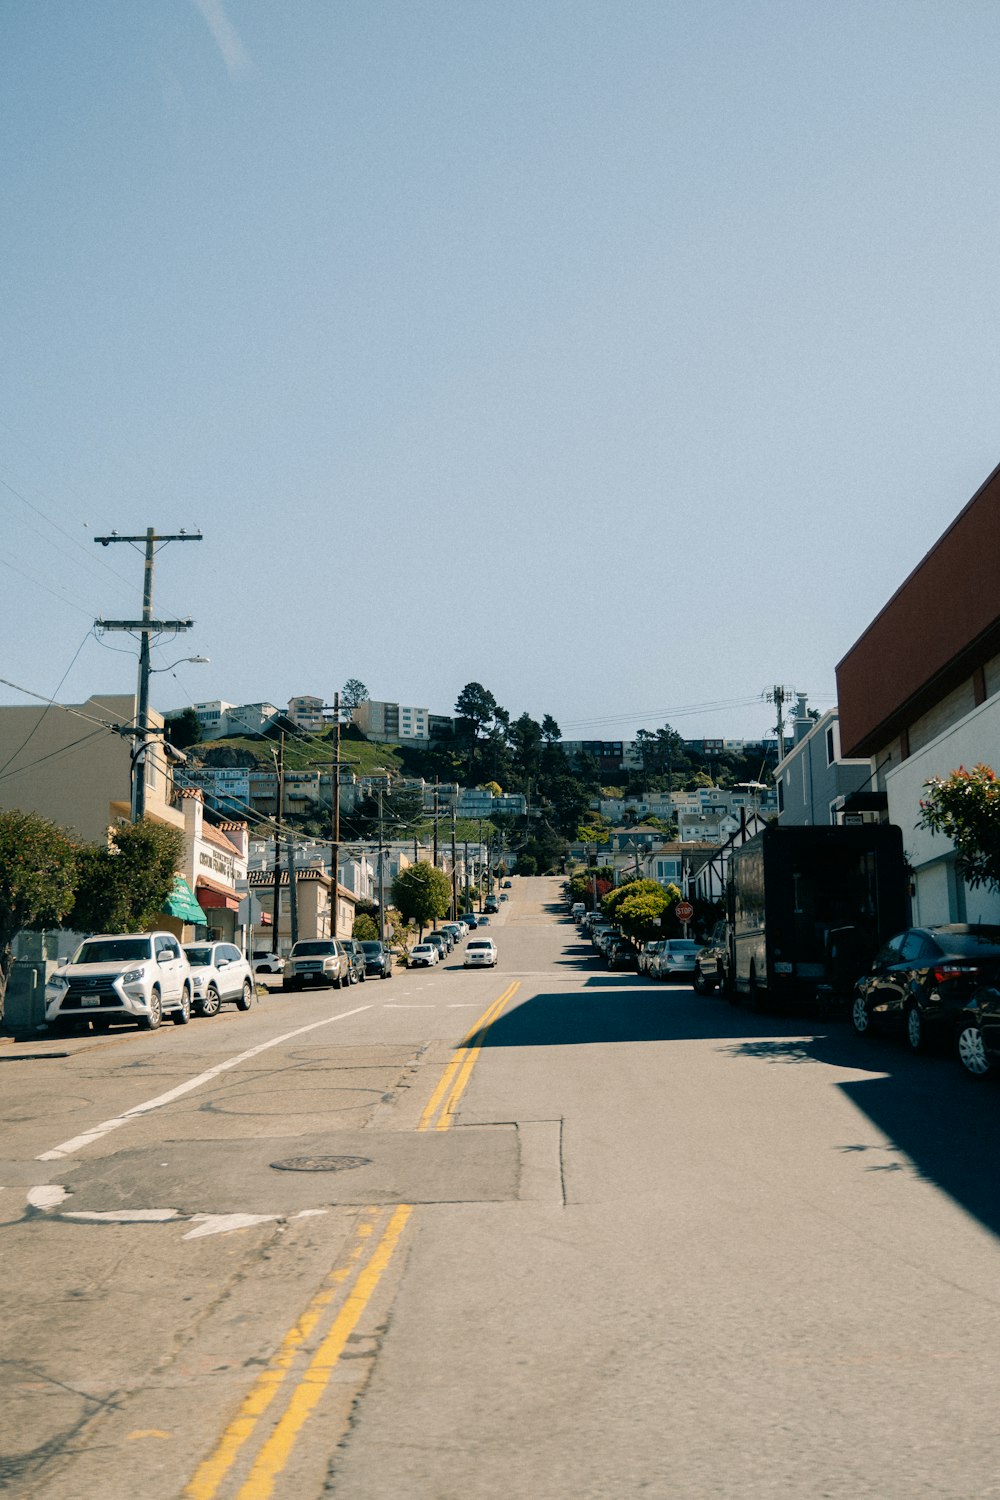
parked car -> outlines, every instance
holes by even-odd
[[[666,939],[652,961],[650,971],[651,977],[663,981],[674,979],[693,978],[699,946],[694,940],[684,939]]]
[[[609,944],[622,936],[619,929],[611,925],[595,930],[594,945],[600,953],[604,954]]]
[[[466,925],[468,931],[472,931],[476,930],[479,919],[475,913],[471,912],[465,912],[461,914],[461,919]]]
[[[250,964],[243,953],[234,945],[223,941],[184,944],[184,950],[191,968],[193,1005],[197,1014],[206,1017],[216,1015],[224,1003],[234,1003],[239,1010],[250,1010],[256,988]]]
[[[506,889],[508,890],[512,888],[512,881],[508,878],[503,880],[502,885],[502,889]]]
[[[967,1004],[978,989],[1000,975],[1000,927],[968,924],[949,924],[940,926],[907,929],[889,940],[876,956],[869,973],[857,982],[852,1007],[852,1023],[859,1034],[869,1034],[874,1026],[901,1030],[911,1050],[921,1051],[933,1037],[961,1037]]]
[[[341,941],[333,939],[301,940],[294,945],[284,966],[283,991],[296,991],[309,986],[320,985],[339,989],[346,983],[350,983],[350,961]]]
[[[641,974],[649,974],[653,958],[663,945],[663,940],[651,940],[642,944],[637,957],[637,971]]]
[[[361,945],[365,958],[366,971],[367,975],[375,975],[382,979],[391,978],[393,967],[393,955],[391,949],[384,943],[380,941],[363,941]]]
[[[427,942],[415,944],[408,954],[407,967],[418,967],[423,966],[432,967],[440,961],[441,954],[438,946],[432,943]]]
[[[491,925],[490,915],[482,914],[478,916],[477,923],[477,929],[487,927]]]
[[[498,959],[498,953],[495,943],[490,939],[473,939],[469,943],[465,951],[463,963],[464,967],[486,966],[495,967]]]
[[[278,953],[266,950],[254,950],[252,964],[254,973],[262,973],[278,975],[283,974],[284,966],[284,960]]]
[[[699,950],[696,959],[693,986],[697,994],[708,994],[718,987],[728,989],[730,965],[729,930],[726,922],[722,921],[716,924],[708,940]]]
[[[968,1073],[980,1077],[1000,1071],[1000,976],[996,976],[978,986],[961,1011],[957,1024],[957,1049],[959,1060]]]
[[[502,892],[499,899],[501,903],[508,901],[509,898],[506,892]]]
[[[615,969],[630,970],[636,968],[636,952],[630,943],[622,938],[614,938],[605,947],[605,958],[609,969]]]
[[[453,946],[457,946],[460,941],[466,936],[466,930],[461,922],[442,924],[442,930],[451,935],[453,942]]]
[[[46,1021],[55,1030],[72,1021],[91,1020],[97,1029],[105,1029],[115,1020],[132,1020],[143,1030],[155,1030],[167,1014],[178,1024],[186,1024],[190,1018],[193,989],[190,964],[175,935],[156,930],[148,934],[95,935],[83,941],[69,962],[58,966],[45,987]]]
[[[450,935],[441,930],[436,930],[426,935],[425,941],[436,946],[439,951],[439,957],[442,961],[449,955],[454,945]]]
[[[350,938],[340,940],[348,958],[349,964],[349,984],[364,982],[366,975],[366,958],[361,944],[357,939]]]

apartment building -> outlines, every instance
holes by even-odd
[[[367,700],[352,710],[353,723],[370,739],[388,743],[429,742],[431,731],[430,723],[431,717],[428,709],[379,700]]]
[[[955,851],[949,840],[919,827],[920,803],[928,779],[983,762],[1000,771],[1000,577],[996,561],[1000,553],[1000,471],[997,467],[836,667],[842,752],[849,758],[867,758],[872,768],[868,785],[845,798],[845,811],[871,812],[901,828],[912,871],[913,919],[920,925],[953,921],[1000,922],[1000,893],[982,888],[969,888],[958,874]]]

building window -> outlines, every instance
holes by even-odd
[[[784,791],[783,780],[779,780],[777,784],[777,797],[778,809],[779,815],[784,809]]]
[[[827,766],[832,765],[835,761],[837,757],[835,738],[835,726],[831,724],[826,730],[826,738]]]

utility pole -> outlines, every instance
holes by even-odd
[[[384,942],[385,932],[384,858],[383,841],[383,798],[382,787],[378,788],[378,895],[379,913],[378,926],[380,942]]]
[[[341,752],[340,698],[339,691],[334,694],[334,714],[335,754],[333,766],[331,849],[331,937],[336,939],[338,934],[338,881],[340,834],[340,774]]]
[[[145,554],[142,620],[96,620],[95,627],[102,630],[121,631],[140,635],[136,725],[132,733],[136,742],[132,758],[131,813],[133,823],[141,821],[145,814],[146,796],[146,758],[150,736],[149,711],[150,636],[164,630],[179,632],[192,628],[193,620],[155,620],[152,613],[154,564],[157,547],[173,541],[202,541],[202,533],[182,531],[177,534],[158,534],[152,526],[142,536],[128,536],[116,534],[95,537],[94,541],[106,547],[114,543],[143,544]]]
[[[783,705],[787,698],[795,695],[795,689],[780,685],[775,685],[763,695],[766,700],[774,703],[776,707],[777,722],[775,727],[778,740],[778,756],[779,762],[784,759],[785,752],[784,743],[784,728]]]
[[[458,786],[455,782],[452,789],[453,793],[451,827],[451,881],[452,899],[451,920],[454,921],[458,915],[457,884],[457,852],[456,847]]]
[[[283,809],[283,770],[284,734],[282,733],[277,754],[276,767],[277,785],[276,792],[274,881],[273,890],[273,930],[274,952],[280,952],[279,939],[281,879],[281,824]]]
[[[436,868],[438,863],[438,830],[439,808],[439,781],[436,777],[434,792],[433,835],[433,854],[432,863]]]

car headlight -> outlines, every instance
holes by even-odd
[[[122,982],[125,984],[132,984],[141,982],[144,977],[144,971],[141,969],[134,969],[126,972],[122,976]]]
[[[59,974],[55,974],[47,981],[47,987],[59,990],[67,988],[70,981],[66,976]]]

